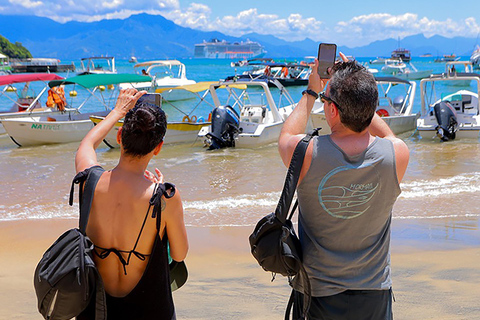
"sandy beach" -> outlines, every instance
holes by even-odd
[[[252,227],[229,227],[195,228],[189,227],[188,231],[191,247],[186,261],[190,272],[189,279],[186,285],[174,293],[178,319],[282,319],[290,290],[286,280],[280,276],[272,283],[270,273],[263,272],[249,253],[248,237]],[[438,241],[431,242],[408,240],[401,236],[406,229],[411,230],[410,225],[396,221],[393,226],[392,263],[395,296],[394,309],[395,319],[480,319],[480,307],[478,300],[480,293],[480,247],[469,244],[456,244],[442,248]],[[37,311],[32,277],[35,266],[45,250],[63,231],[75,226],[76,220],[44,220],[0,222],[0,319],[43,319]],[[478,232],[477,229],[457,232]]]

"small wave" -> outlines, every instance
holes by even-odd
[[[265,193],[253,195],[242,195],[234,197],[227,197],[219,199],[214,200],[198,201],[194,201],[184,202],[184,209],[188,209],[205,210],[211,211],[221,209],[241,208],[254,207],[273,207],[278,203],[278,199],[281,193],[277,192],[273,192],[271,193]]]
[[[463,174],[447,178],[436,179],[420,180],[403,183],[401,184],[402,192],[399,198],[408,198],[406,199],[425,197],[434,197],[457,194],[470,193],[475,193],[480,191],[480,172],[475,172],[473,173]]]
[[[443,215],[423,216],[416,216],[412,215],[406,216],[393,216],[393,219],[404,220],[428,219],[434,219],[463,218],[475,218],[480,217],[480,213],[472,213],[468,214],[453,214]]]
[[[38,204],[29,206],[25,205],[17,204],[9,206],[2,206],[0,209],[0,221],[7,221],[31,219],[35,220],[56,219],[60,218],[61,219],[78,219],[78,211],[79,213],[78,203],[71,206],[64,204],[57,204],[53,203],[46,205],[40,205]]]

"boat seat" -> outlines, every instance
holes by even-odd
[[[462,99],[454,100],[450,101],[450,103],[454,108],[456,111],[461,112],[467,114],[476,114],[479,112],[478,111],[472,103],[472,97],[468,95],[462,95]]]
[[[267,113],[267,109],[266,106],[260,105],[244,105],[241,109],[240,116],[240,120],[244,122],[261,123],[263,123]]]

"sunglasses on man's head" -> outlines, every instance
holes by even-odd
[[[341,109],[338,103],[337,103],[332,99],[325,94],[325,92],[320,92],[319,95],[321,99],[321,100],[323,103],[327,102],[335,104],[336,108],[337,107],[340,111]]]

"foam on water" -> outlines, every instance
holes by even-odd
[[[472,173],[466,173],[447,178],[433,179],[427,179],[407,182],[401,184],[402,192],[399,198],[404,198],[409,199],[427,197],[439,197],[447,195],[452,195],[470,193],[475,193],[480,191],[480,172],[474,172]]]
[[[271,193],[267,193],[255,195],[241,195],[233,198],[227,197],[214,200],[204,201],[193,201],[184,203],[184,210],[192,209],[201,210],[205,210],[211,213],[217,210],[237,208],[267,208],[276,206],[278,199],[280,195],[280,192],[273,192]]]

